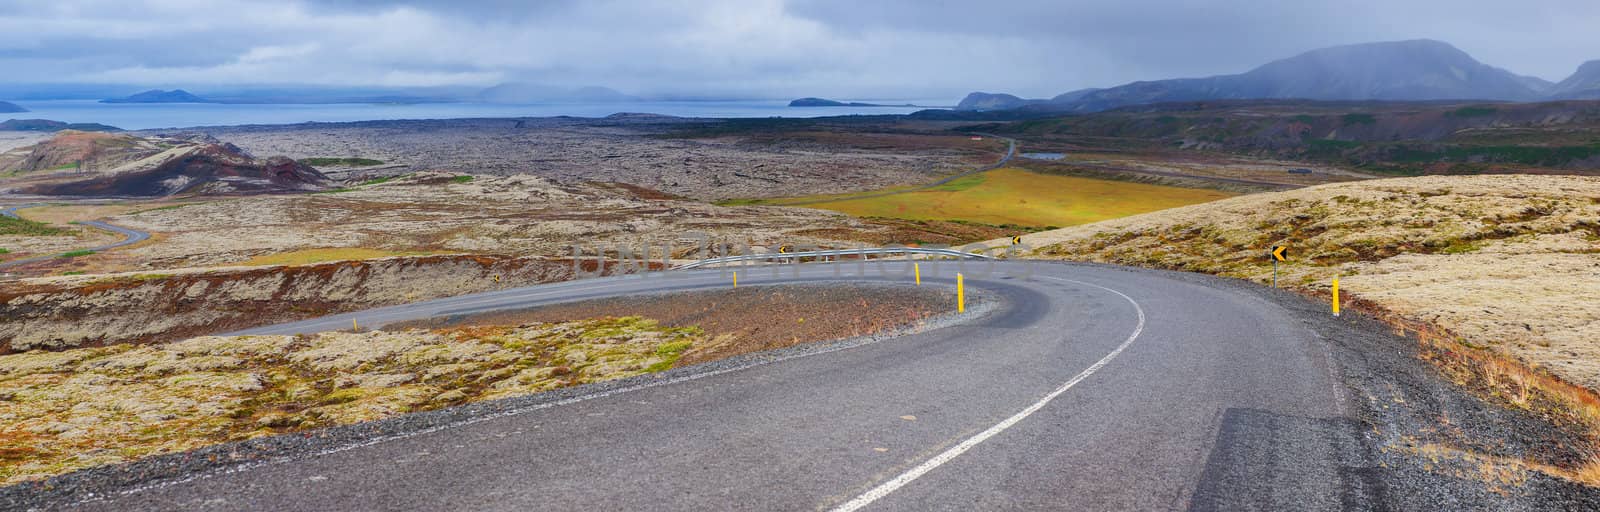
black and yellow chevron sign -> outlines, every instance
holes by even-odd
[[[1276,261],[1281,262],[1287,262],[1287,252],[1288,246],[1274,246],[1270,253],[1271,257]]]
[[[1021,243],[1022,236],[1014,236],[1011,239],[1011,243],[1014,245],[1022,244]]]

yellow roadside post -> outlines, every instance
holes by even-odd
[[[1288,248],[1285,246],[1273,246],[1268,256],[1272,259],[1273,265],[1273,271],[1272,286],[1278,288],[1278,268],[1279,262],[1287,262],[1287,257],[1286,252]]]
[[[1335,317],[1340,316],[1340,305],[1339,282],[1337,275],[1332,282],[1332,312]]]
[[[355,332],[359,332],[359,327],[356,319],[352,317],[352,331]]]
[[[733,288],[737,288],[738,282],[738,276],[737,271],[732,272]]]
[[[957,272],[958,304],[958,312],[965,312],[964,287],[964,276]]]
[[[920,278],[920,268],[919,264],[914,262],[914,269],[915,281],[916,285],[920,286],[921,279]]]

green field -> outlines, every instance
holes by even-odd
[[[822,196],[734,202],[729,203],[779,205],[806,202],[805,207],[831,210],[861,217],[884,217],[917,220],[965,221],[994,225],[1012,225],[1032,227],[1064,227],[1226,198],[1235,195],[1226,192],[1077,177],[1038,174],[1018,169],[1004,168],[962,178],[934,188],[879,197],[852,199],[848,196]],[[808,203],[819,199],[829,200],[821,203]]]
[[[0,216],[0,235],[47,236],[64,236],[73,234],[69,231],[51,226],[45,223],[5,216]]]

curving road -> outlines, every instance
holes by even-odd
[[[123,236],[123,240],[109,244],[82,249],[97,252],[108,250],[130,245],[149,239],[150,233],[114,225],[99,221],[80,221],[79,224],[117,233]],[[58,255],[43,255],[4,262],[0,262],[0,268],[12,267],[54,258]],[[15,218],[21,218],[17,215],[16,210],[45,205],[41,204],[28,204],[0,209],[0,215]]]
[[[991,300],[950,326],[881,341],[789,350],[521,400],[508,412],[470,416],[427,428],[395,426],[387,437],[341,441],[297,454],[103,495],[105,499],[75,504],[86,510],[932,510],[1041,509],[1100,510],[1320,510],[1372,506],[1363,481],[1359,429],[1350,425],[1341,386],[1331,377],[1326,348],[1295,317],[1256,293],[1161,273],[1097,266],[999,262],[965,264],[968,285]],[[245,331],[254,334],[320,331],[430,316],[619,295],[728,286],[728,277],[713,270],[675,273],[676,278],[623,276],[527,287],[405,305]],[[743,269],[740,285],[837,280],[910,280],[847,263],[781,269]],[[951,286],[953,261],[936,270],[922,265],[928,286]]]

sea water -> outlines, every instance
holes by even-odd
[[[73,123],[99,123],[129,130],[257,124],[289,124],[309,122],[339,122],[373,120],[572,116],[598,118],[617,113],[644,113],[686,117],[719,118],[810,117],[853,115],[908,114],[928,107],[790,107],[782,100],[714,101],[651,101],[596,103],[567,102],[506,105],[501,104],[463,103],[374,104],[370,103],[324,104],[105,103],[93,100],[48,100],[44,101],[12,101],[30,112],[0,114],[0,119],[43,119]],[[903,100],[880,100],[885,103],[948,104],[949,100],[930,102],[910,102]]]

